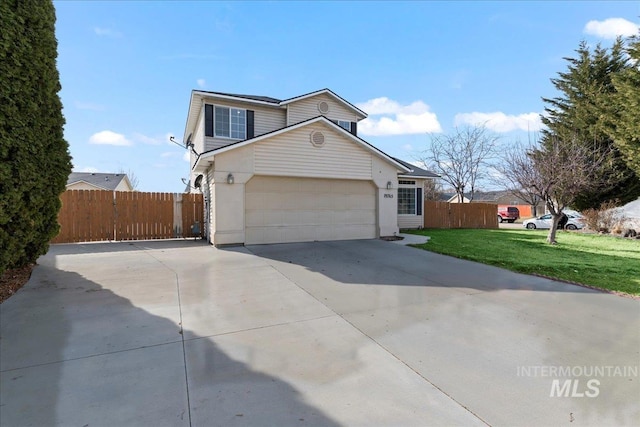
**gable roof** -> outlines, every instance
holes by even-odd
[[[291,98],[280,102],[280,105],[285,105],[308,98],[322,94],[326,94],[336,99],[345,104],[357,114],[361,115],[365,118],[368,116],[367,113],[361,110],[354,105],[344,99],[329,89],[325,88],[317,91],[312,92],[302,95]]]
[[[398,176],[406,177],[427,178],[439,178],[440,176],[433,172],[420,168],[416,166],[403,161],[397,158],[393,158],[404,166],[410,169],[410,172],[406,173],[402,173]]]
[[[249,139],[231,144],[201,153],[196,160],[192,168],[195,171],[202,164],[201,162],[216,155],[242,147],[285,133],[298,129],[311,124],[320,122],[326,124],[365,149],[390,163],[394,164],[398,169],[404,172],[409,172],[411,169],[407,167],[402,163],[355,135],[323,116],[318,116],[302,122],[292,125]]]
[[[70,172],[67,182],[67,186],[81,182],[84,182],[90,185],[106,190],[115,190],[124,179],[130,188],[132,187],[126,175],[127,174],[98,173]]]
[[[278,105],[283,101],[278,99],[266,96],[255,95],[239,94],[234,94],[221,92],[209,91],[195,90],[192,92],[197,92],[213,96],[222,98],[226,98],[252,101],[256,102],[274,104]]]
[[[288,104],[322,94],[327,94],[340,102],[357,114],[364,118],[368,117],[366,113],[344,99],[329,89],[327,88],[316,91],[284,100],[282,100],[266,96],[239,94],[198,90],[192,90],[191,94],[187,119],[185,126],[185,132],[183,136],[183,141],[187,140],[190,133],[190,129],[194,128],[202,108],[202,103],[197,103],[195,99],[202,99],[205,97],[213,97],[233,101],[247,102],[260,105],[278,108],[285,108]]]

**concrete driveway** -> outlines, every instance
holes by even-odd
[[[513,273],[382,241],[349,241],[257,246],[219,250],[192,240],[102,244],[55,245],[40,261],[28,285],[0,307],[0,422],[1,426],[44,425],[152,425],[263,425],[267,426],[312,425],[640,425],[640,302],[571,285]]]

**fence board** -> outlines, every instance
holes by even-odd
[[[117,192],[102,190],[68,190],[61,195],[62,208],[59,213],[60,232],[51,243],[62,243],[92,241],[165,239],[175,237],[194,237],[190,232],[190,225],[197,221],[202,222],[204,212],[201,194],[148,193],[136,192]],[[183,228],[185,213],[181,218],[173,214],[180,207],[183,211],[187,208],[189,227]],[[181,203],[185,195],[188,203]]]
[[[498,228],[497,217],[497,205],[486,203],[453,203],[434,201],[424,201],[423,215],[425,228],[478,228],[493,229]]]
[[[184,237],[201,237],[203,230],[203,217],[204,207],[202,194],[182,194],[182,232]],[[194,233],[191,227],[197,222],[199,224],[200,232]]]

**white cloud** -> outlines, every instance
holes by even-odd
[[[622,18],[610,18],[603,21],[592,20],[585,25],[584,32],[587,34],[594,35],[606,39],[614,39],[619,36],[629,37],[638,34],[640,27],[639,25]]]
[[[118,38],[123,37],[122,33],[109,28],[94,27],[94,31],[96,35],[101,36],[113,38]]]
[[[200,88],[204,88],[206,86],[206,82],[204,78],[203,80],[202,78],[197,80],[197,84]]]
[[[162,144],[162,138],[154,137],[150,137],[146,135],[136,132],[137,133],[133,133],[132,138],[137,142],[139,142],[150,145],[158,145]]]
[[[408,151],[413,151],[413,146],[410,144],[406,144],[402,146],[403,150]]]
[[[124,146],[128,146],[132,145],[131,141],[127,139],[124,135],[114,132],[107,130],[93,134],[89,139],[89,144],[105,145]]]
[[[540,119],[540,114],[534,112],[517,115],[510,115],[500,112],[484,113],[476,112],[470,113],[462,113],[456,114],[454,121],[456,125],[466,124],[474,126],[483,125],[488,129],[497,132],[508,132],[516,130],[529,131],[538,131],[542,128],[542,123]]]
[[[75,101],[74,104],[77,109],[83,110],[100,111],[104,111],[105,107],[101,105],[93,103],[87,102]]]
[[[190,151],[186,149],[182,157],[184,161],[189,162],[190,162]]]
[[[358,130],[360,134],[375,136],[394,135],[415,134],[437,132],[441,132],[441,127],[437,119],[436,114],[429,111],[430,109],[428,105],[421,101],[416,101],[408,105],[402,105],[398,102],[385,97],[380,97],[362,103],[356,104],[357,107],[371,115],[370,117],[358,123]],[[371,117],[372,116],[381,116],[382,117]]]

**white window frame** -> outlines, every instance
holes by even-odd
[[[350,132],[351,130],[351,123],[350,121],[342,120],[336,120],[337,124],[341,127]]]
[[[239,140],[245,140],[247,133],[247,110],[239,108],[221,105],[214,105],[213,117],[214,127],[214,138],[221,138]],[[222,110],[227,110],[228,114],[228,129],[226,129],[227,135],[218,134],[222,130],[218,124],[218,117],[217,113],[219,109]],[[234,129],[234,123],[232,119],[234,112],[242,112],[244,119],[244,123],[239,123],[238,125],[244,133],[237,133],[239,131]],[[233,136],[235,131],[236,133],[237,136]]]
[[[398,198],[397,215],[406,216],[416,216],[417,214],[417,187],[413,186],[399,186],[398,191]],[[400,190],[412,190],[413,194],[413,213],[400,213],[400,200],[401,202],[400,194]]]

